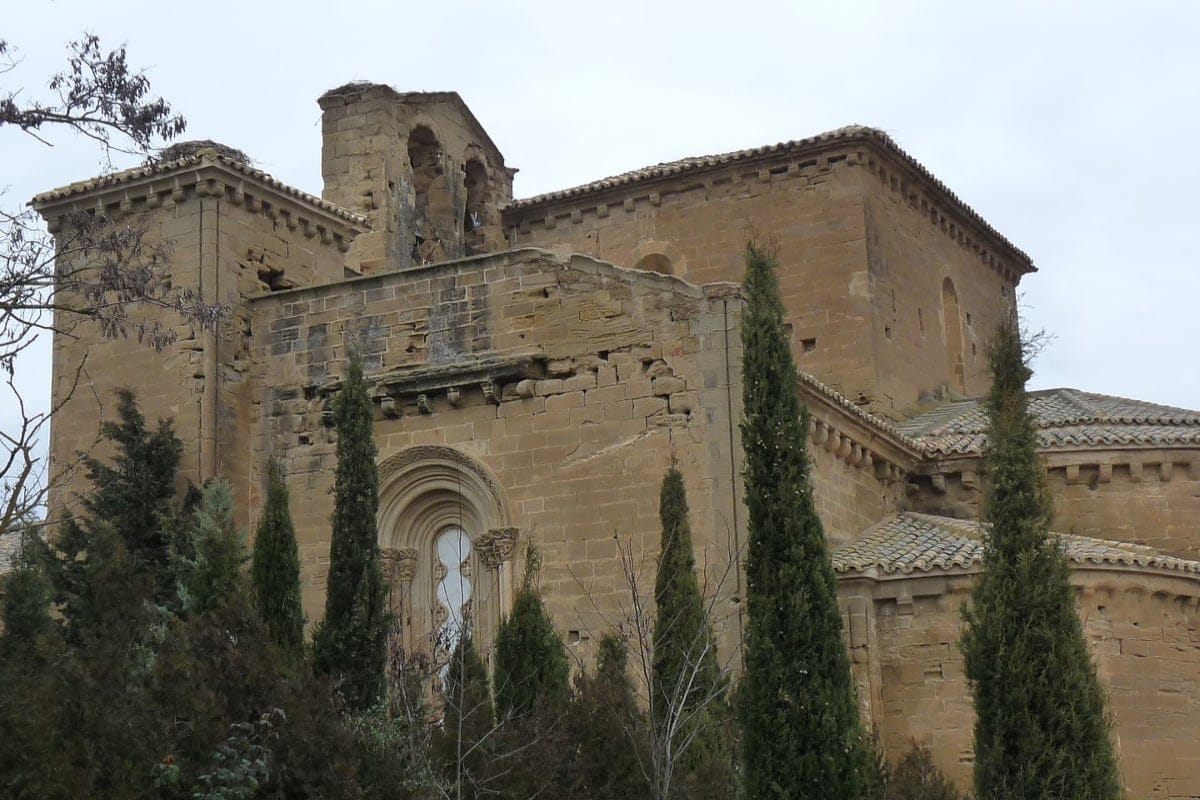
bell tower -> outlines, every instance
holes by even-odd
[[[365,274],[461,258],[472,255],[506,248],[499,207],[511,199],[513,170],[505,166],[502,155],[460,96],[453,92],[400,92],[381,84],[353,83],[327,92],[318,100],[323,112],[323,199],[368,217],[372,230],[358,239],[347,258],[348,269]]]

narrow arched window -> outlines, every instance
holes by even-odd
[[[420,446],[403,451],[380,464],[379,540],[389,592],[389,606],[396,621],[394,646],[408,653],[428,656],[439,672],[462,635],[472,635],[483,654],[487,655],[502,616],[510,610],[517,530],[509,525],[507,511],[496,482],[479,463],[450,447]]]
[[[462,528],[456,525],[449,525],[438,534],[434,548],[437,561],[434,590],[434,602],[438,604],[434,617],[441,620],[435,635],[439,647],[451,652],[466,631],[471,615],[471,604],[474,587],[471,580],[473,547],[470,538]]]
[[[966,390],[962,332],[959,301],[953,282],[947,276],[942,282],[942,306],[943,330],[948,370],[948,384],[960,394],[965,394]]]
[[[467,248],[467,255],[477,252],[485,245],[483,228],[489,221],[484,217],[488,212],[487,205],[489,182],[486,168],[480,160],[473,158],[467,161],[464,167],[464,187],[466,199],[464,206],[463,231],[463,240]]]

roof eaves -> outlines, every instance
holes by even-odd
[[[927,456],[927,448],[920,440],[903,433],[893,424],[885,419],[869,412],[852,402],[841,393],[824,383],[809,373],[798,370],[799,382],[812,393],[819,396],[827,402],[862,423],[916,458]]]

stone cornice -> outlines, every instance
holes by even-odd
[[[63,217],[71,213],[93,212],[115,217],[185,202],[195,197],[224,199],[233,205],[265,216],[324,244],[346,252],[355,237],[369,228],[365,218],[289,186],[260,171],[229,158],[204,152],[167,163],[128,170],[73,184],[37,195],[29,204],[45,218],[52,233],[61,227]]]
[[[1080,562],[1072,560],[1070,564],[1072,583],[1077,592],[1086,596],[1099,590],[1150,595],[1160,594],[1187,599],[1200,606],[1200,575],[1139,564]],[[981,563],[967,566],[938,567],[927,570],[886,570],[877,566],[861,569],[851,569],[837,572],[838,586],[847,588],[865,584],[872,587],[874,599],[894,599],[902,603],[911,602],[912,598],[967,593],[983,570]]]
[[[1127,447],[1121,448],[1040,451],[1047,474],[1060,475],[1066,484],[1098,483],[1107,484],[1113,482],[1115,466],[1128,467],[1116,474],[1134,482],[1153,477],[1162,483],[1177,479],[1200,482],[1200,451],[1196,448]],[[929,456],[915,465],[913,472],[920,475],[941,476],[960,474],[973,477],[986,471],[984,456],[980,454],[947,457],[942,455]]]
[[[928,215],[932,223],[964,246],[978,253],[983,261],[998,271],[1010,273],[1012,279],[1036,270],[1029,256],[1007,239],[884,132],[864,126],[851,126],[804,139],[717,155],[689,158],[636,170],[575,187],[512,202],[504,209],[505,227],[519,227],[538,220],[550,229],[563,220],[579,223],[586,211],[603,218],[614,211],[633,212],[639,203],[661,204],[665,195],[711,186],[717,177],[730,177],[736,182],[770,182],[846,165],[866,167],[902,196],[917,212]]]

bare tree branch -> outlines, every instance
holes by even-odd
[[[161,314],[136,313],[141,306],[173,310],[186,323],[211,329],[224,311],[220,306],[203,303],[195,292],[174,290],[169,275],[171,244],[150,234],[148,217],[123,213],[118,220],[93,211],[73,211],[58,221],[53,238],[33,210],[10,211],[0,206],[0,365],[17,419],[0,436],[0,534],[41,507],[48,489],[45,471],[38,459],[50,418],[64,406],[80,383],[83,366],[78,364],[72,380],[57,384],[53,409],[39,409],[28,404],[16,375],[18,361],[46,331],[72,338],[81,322],[89,322],[103,338],[132,338],[160,350],[174,342],[177,333]],[[97,35],[85,34],[68,45],[67,68],[49,77],[43,96],[9,86],[0,86],[0,131],[13,127],[50,146],[53,132],[67,130],[95,140],[108,157],[112,152],[147,153],[158,140],[168,140],[182,133],[186,124],[161,97],[152,96],[146,75],[129,67],[124,46],[105,52]],[[10,80],[22,62],[11,43],[0,39],[0,75]]]
[[[94,140],[107,151],[146,152],[157,139],[170,140],[185,131],[186,123],[163,98],[151,96],[150,82],[144,73],[129,68],[124,45],[105,53],[96,34],[87,33],[68,44],[69,57],[67,68],[49,78],[48,86],[52,99],[26,98],[22,89],[0,90],[0,126],[11,125],[52,147],[44,129],[67,128]],[[10,44],[0,39],[0,75],[14,71],[20,62]]]

